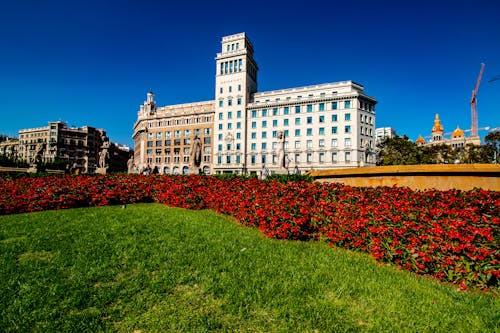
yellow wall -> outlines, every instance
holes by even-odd
[[[496,164],[442,164],[438,165],[410,165],[369,167],[344,169],[334,169],[318,171],[312,171],[308,173],[318,181],[323,182],[337,182],[352,186],[398,186],[421,190],[434,188],[440,190],[454,189],[467,190],[479,188],[496,191],[500,191],[500,165]]]

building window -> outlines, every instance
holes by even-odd
[[[337,134],[337,126],[333,126],[332,129],[332,134]]]
[[[338,121],[338,117],[335,113],[333,116],[332,114],[332,122],[337,122]]]
[[[277,116],[278,114],[278,108],[273,108],[273,116]]]
[[[252,132],[251,134],[251,138],[254,139],[256,139],[256,132]]]
[[[337,163],[337,152],[332,152],[332,163]]]
[[[219,152],[222,151],[222,144],[218,144],[218,150]]]
[[[252,121],[251,126],[251,128],[256,128],[256,122],[254,121]]]
[[[268,110],[267,109],[263,109],[262,112],[262,117],[267,117],[268,113]]]
[[[289,119],[285,118],[287,119],[284,119],[284,126],[289,126]]]
[[[256,150],[256,143],[251,143],[251,150]]]
[[[307,117],[307,124],[312,124],[312,117]]]
[[[350,147],[351,145],[351,139],[349,138],[345,138],[345,147]]]
[[[345,109],[349,109],[351,106],[351,102],[352,101],[348,100],[346,101],[345,102],[345,106],[344,107]]]
[[[257,111],[256,110],[252,110],[251,115],[252,118],[256,118],[257,116]]]
[[[336,138],[334,138],[333,140],[332,138],[331,145],[332,147],[336,147],[338,146],[338,142]]]
[[[222,156],[218,156],[217,159],[217,163],[220,164],[222,163]]]
[[[319,163],[324,163],[325,161],[325,154],[324,152],[320,152],[319,155]]]
[[[351,119],[351,114],[350,113],[346,113],[345,115],[345,119],[346,121],[350,121]]]
[[[219,107],[223,107],[223,100],[219,100]]]
[[[227,126],[228,130],[231,130],[232,128],[232,123],[228,123]]]
[[[288,115],[289,113],[289,107],[284,107],[284,115]]]
[[[241,118],[241,110],[238,110],[237,113],[237,118]]]
[[[236,134],[236,139],[241,139],[241,134],[242,133],[238,132]]]
[[[262,128],[266,128],[267,126],[267,121],[263,120],[265,121],[262,121]]]
[[[237,122],[236,124],[238,125],[236,125],[237,129],[241,129],[241,122]]]
[[[312,153],[307,153],[306,158],[307,163],[311,163],[312,161]]]
[[[232,113],[230,110],[228,113],[228,119],[232,119]]]
[[[261,149],[264,150],[268,149],[267,148],[267,144],[268,143],[264,142],[261,144]]]
[[[307,136],[311,136],[312,134],[312,128],[307,128],[306,132]]]
[[[243,100],[239,97],[238,99],[237,97],[237,105],[241,105],[242,101]]]
[[[325,109],[325,104],[324,103],[320,103],[319,106],[319,111],[324,111]]]
[[[295,129],[295,136],[300,136],[300,129]]]
[[[219,130],[223,130],[223,124],[219,124],[219,126],[218,124]]]
[[[319,117],[319,123],[324,123],[324,116],[322,115],[320,116]]]
[[[277,138],[277,131],[275,130],[273,131],[272,132],[272,136],[273,138]]]
[[[346,163],[350,163],[351,161],[351,154],[350,152],[346,152],[345,155],[345,161]]]
[[[273,127],[277,127],[278,125],[278,121],[279,120],[275,119],[273,121]]]
[[[226,157],[226,163],[229,164],[231,163],[231,157],[232,156],[228,155]]]
[[[228,102],[228,106],[232,106],[232,99],[229,99]]]
[[[308,104],[307,107],[307,112],[312,112],[313,111],[313,107],[312,104]]]
[[[241,84],[239,84],[238,87],[238,91],[241,91]],[[241,60],[239,60],[240,68],[241,71]]]
[[[300,118],[295,118],[295,125],[300,125]]]
[[[262,138],[264,138],[262,139],[267,138],[267,132],[263,131],[265,132],[262,132]]]
[[[224,93],[223,92],[223,87],[220,87],[220,94]],[[221,65],[222,65],[222,64],[221,63]]]
[[[337,110],[338,107],[337,104],[338,106],[337,102],[332,102],[332,110]]]
[[[295,149],[299,149],[301,145],[301,142],[299,141],[295,141]]]
[[[232,91],[232,86],[231,87],[230,85],[228,90],[230,94]]]
[[[301,109],[300,105],[296,105],[298,106],[295,106],[295,113],[298,114],[299,114]]]
[[[351,126],[347,125],[346,127],[345,125],[345,133],[351,133]]]
[[[313,143],[312,140],[307,140],[307,144],[306,147],[308,148],[312,148],[313,147]]]
[[[325,134],[324,127],[320,127],[322,128],[319,128],[319,133],[318,131],[319,135],[324,135]]]

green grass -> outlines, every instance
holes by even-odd
[[[500,300],[489,295],[459,292],[454,288],[379,264],[367,256],[329,247],[322,243],[267,240],[256,231],[237,225],[233,220],[208,211],[192,211],[170,208],[157,204],[137,204],[123,209],[119,206],[53,211],[0,217],[0,332],[91,332],[104,331],[135,332],[202,331],[239,332],[336,332],[342,331],[491,332],[500,330]]]

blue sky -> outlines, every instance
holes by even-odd
[[[469,102],[482,62],[486,65],[478,96],[479,127],[500,127],[500,80],[487,82],[500,72],[500,0],[453,1],[426,0],[416,1],[251,1],[101,1],[4,0],[0,5],[0,134],[16,135],[20,128],[45,126],[48,121],[62,120],[73,126],[87,125],[106,129],[112,141],[132,145],[131,137],[139,106],[144,101],[147,91],[152,87],[159,105],[209,100],[214,98],[215,56],[220,50],[220,41],[223,36],[246,31],[254,46],[256,60],[260,68],[258,82],[261,91],[348,80],[352,80],[364,85],[367,94],[376,98],[376,127],[391,126],[401,135],[405,134],[415,141],[418,135],[429,135],[435,114],[439,113],[446,132],[452,132],[458,126],[468,130],[471,121]]]

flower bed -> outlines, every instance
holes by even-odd
[[[361,188],[332,184],[309,183],[302,181],[284,183],[239,178],[223,180],[214,177],[176,176],[108,175],[104,176],[78,176],[27,178],[12,180],[0,179],[0,215],[44,210],[141,202],[159,202],[172,206],[190,209],[210,209],[233,216],[242,224],[260,229],[266,236],[283,239],[328,241],[330,245],[367,252],[379,261],[392,263],[419,274],[431,275],[440,280],[458,284],[463,290],[469,286],[498,291],[500,276],[500,192],[478,190],[468,191],[415,191],[405,188],[391,187]]]

